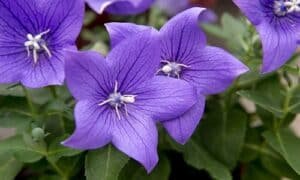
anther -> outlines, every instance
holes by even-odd
[[[300,12],[300,0],[291,0],[289,1],[285,1],[284,4],[287,8],[288,9],[288,13],[299,12]]]

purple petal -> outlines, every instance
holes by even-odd
[[[162,49],[162,60],[175,61],[183,60],[192,56],[194,52],[200,48],[204,48],[206,44],[206,39],[205,35],[201,29],[200,29],[198,21],[199,15],[206,10],[203,8],[196,8],[196,7],[187,10],[181,13],[174,17],[165,24],[160,31],[160,33],[162,44],[161,51]]]
[[[157,148],[157,141],[158,137],[157,132],[154,121],[147,116],[142,114],[137,111],[136,112],[132,109],[129,109],[129,115],[124,119],[119,120],[116,124],[113,133],[113,138],[112,143],[121,151],[125,153],[142,164],[147,169],[148,173],[154,168],[158,161]]]
[[[258,25],[262,20],[263,22],[264,16],[263,12],[264,14],[263,8],[261,5],[261,4],[260,0],[233,0],[233,1],[249,19],[254,25]]]
[[[10,57],[6,56],[0,58],[0,83],[14,83],[19,82],[22,77],[22,76],[24,69],[25,68],[31,65],[30,59],[24,60],[26,58],[18,53],[17,55],[9,56]],[[22,61],[19,59],[21,59],[24,61]],[[10,58],[13,57],[15,58]]]
[[[292,56],[296,50],[297,46],[297,34],[291,30],[287,28],[283,29],[276,29],[271,25],[267,23],[262,23],[257,27],[263,46],[263,57],[264,55],[263,62],[262,71],[263,73],[267,73],[277,69],[287,62]]]
[[[105,11],[106,11],[112,14],[122,15],[126,15],[142,13],[143,12],[149,8],[153,2],[153,0],[86,0],[86,1],[93,10],[100,14],[101,14]]]
[[[110,53],[107,58],[107,62],[109,63],[112,68],[112,72],[115,76],[114,80],[116,80],[120,83],[119,86],[120,91],[124,91],[129,92],[135,87],[154,76],[159,66],[160,57],[159,44],[157,32],[153,29],[136,34],[138,35],[127,39],[118,44]]]
[[[202,94],[207,95],[219,93],[223,91],[231,85],[235,78],[244,73],[248,71],[247,67],[234,57],[225,51],[219,48],[215,47],[211,47],[207,46],[207,47],[197,52],[198,55],[196,55],[192,58],[183,62],[185,64],[189,66],[183,73],[181,77],[185,80],[193,84]]]
[[[38,0],[38,4],[42,4],[40,10],[43,14],[43,24],[39,31],[44,31],[49,29],[50,30],[49,34],[49,38],[47,42],[50,47],[65,46],[66,44],[71,45],[75,45],[75,41],[79,34],[81,30],[84,18],[84,12],[85,8],[83,0],[51,0],[51,5],[49,5],[50,2],[45,0],[41,2]]]
[[[204,110],[205,102],[205,98],[204,96],[200,96],[197,103],[189,110],[186,112],[181,116],[175,119],[170,120],[161,122],[168,132],[172,138],[181,144],[185,144],[192,135],[196,128],[199,122],[202,117]]]
[[[54,53],[51,58],[46,55],[43,55],[39,57],[38,63],[34,63],[32,59],[26,58],[27,59],[22,59],[21,62],[23,61],[27,61],[26,66],[24,64],[21,82],[24,85],[31,88],[37,88],[46,86],[51,85],[62,85],[64,81],[65,76],[64,69],[64,59],[63,55],[58,53]]]
[[[151,28],[152,27],[142,25],[138,25],[131,23],[106,23],[105,25],[110,37],[110,41],[111,45],[112,48],[125,39],[133,36],[142,31],[144,31]]]
[[[174,2],[174,0],[157,0],[155,4],[158,8],[164,11],[169,15],[172,16],[190,7],[190,3],[189,0],[181,0]]]
[[[112,140],[112,132],[116,123],[119,123],[113,111],[107,109],[101,106],[94,102],[87,100],[83,100],[85,101],[80,101],[76,104],[75,111],[76,128],[73,134],[66,140],[62,144],[66,146],[78,149],[86,150],[87,149],[95,149],[104,146]]]
[[[77,100],[88,99],[97,99],[106,98],[107,93],[110,89],[111,83],[110,71],[108,66],[104,58],[98,53],[89,51],[85,52],[67,51],[66,54],[66,64],[65,68],[66,74],[66,80],[68,87],[72,94]]]
[[[218,18],[216,14],[211,10],[207,10],[202,13],[201,14],[199,17],[199,22],[202,23],[212,23],[216,22]]]
[[[162,76],[158,76],[140,86],[134,93],[137,95],[136,99],[135,108],[151,116],[157,120],[169,120],[177,117],[181,115],[189,109],[196,103],[197,99],[196,89],[194,88],[188,83],[184,81]]]

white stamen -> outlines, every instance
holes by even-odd
[[[164,60],[160,62],[165,63],[166,63],[162,68],[157,71],[157,73],[162,72],[168,76],[168,77],[173,76],[173,77],[176,76],[179,80],[180,78],[180,74],[182,70],[182,66],[184,68],[189,68],[189,66],[187,66],[187,65],[174,62],[166,61],[168,60]]]
[[[290,0],[292,1],[288,1],[284,2],[284,5],[287,6],[288,10],[288,13],[299,12],[300,12],[300,0]]]
[[[120,114],[119,109],[123,104],[125,111],[126,115],[128,115],[127,106],[126,104],[130,103],[134,103],[135,101],[136,95],[123,95],[119,92],[118,91],[118,83],[116,80],[113,93],[110,94],[108,99],[107,99],[97,105],[102,106],[106,104],[109,104],[114,107],[115,110],[117,115],[118,119],[121,119],[121,115]]]
[[[27,52],[27,56],[30,57],[31,52],[30,51],[32,50],[34,64],[38,62],[38,53],[41,49],[45,51],[50,58],[52,56],[51,53],[51,52],[47,46],[42,38],[42,36],[50,32],[49,28],[48,30],[41,33],[35,36],[34,36],[31,34],[30,33],[26,35],[28,41],[25,42],[24,45],[26,48]]]

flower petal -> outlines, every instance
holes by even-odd
[[[196,89],[188,83],[184,81],[175,79],[176,78],[171,78],[163,76],[158,76],[145,83],[136,89],[134,93],[137,97],[136,96],[135,108],[151,116],[157,120],[169,120],[177,117],[181,115],[189,109],[196,103],[197,99]]]
[[[0,83],[16,83],[20,81],[22,77],[22,75],[24,68],[32,66],[30,60],[25,58],[26,57],[21,54],[17,54],[15,55],[0,57]]]
[[[207,46],[207,47],[203,49],[198,51],[196,56],[183,63],[189,66],[183,73],[181,76],[183,79],[193,84],[202,94],[207,95],[219,93],[223,91],[230,86],[234,79],[243,73],[247,72],[248,68],[238,60],[234,57],[225,51],[219,48],[215,47],[211,47]]]
[[[206,39],[205,35],[199,26],[198,20],[201,13],[202,13],[207,9],[203,8],[194,7],[196,8],[191,8],[181,13],[174,17],[165,24],[160,31],[160,33],[162,44],[161,51],[162,49],[162,54],[161,58],[164,60],[175,61],[182,61],[192,56],[194,52],[201,48],[204,48],[206,44]]]
[[[83,0],[51,0],[51,6],[48,0],[34,0],[42,6],[39,8],[43,16],[39,18],[43,19],[42,26],[39,31],[43,31],[50,30],[46,37],[50,37],[44,41],[46,41],[50,47],[65,46],[66,44],[71,45],[75,45],[75,41],[79,34],[81,30],[83,22],[84,16],[84,12],[85,8]],[[42,32],[37,32],[40,33]]]
[[[233,1],[249,19],[254,25],[258,25],[264,18],[263,12],[264,14],[263,8],[261,5],[261,4],[260,0],[233,0]]]
[[[282,66],[284,64],[291,58],[297,47],[297,34],[291,30],[287,29],[286,27],[283,31],[283,29],[276,29],[266,22],[260,24],[257,28],[263,45],[263,62],[262,71],[263,73],[267,73],[275,70]]]
[[[137,86],[154,76],[159,66],[160,59],[159,57],[160,55],[158,37],[157,32],[153,29],[144,31],[131,38],[125,40],[118,44],[110,53],[107,57],[107,61],[110,65],[112,69],[112,74],[116,75],[113,79],[119,82],[119,88],[120,92],[125,92],[129,93]]]
[[[111,83],[110,71],[106,62],[104,58],[99,54],[95,52],[90,51],[82,52],[70,51],[66,51],[66,64],[65,68],[66,74],[66,80],[68,87],[72,94],[77,100],[88,99],[101,99],[101,97],[106,98],[107,94],[109,93],[112,82]]]
[[[129,38],[135,35],[140,32],[151,28],[152,27],[142,25],[138,25],[131,23],[106,23],[105,26],[109,34],[110,38],[111,46],[112,48],[116,46],[119,43],[127,38]]]
[[[83,100],[85,101],[80,101],[76,104],[75,111],[76,128],[73,134],[66,140],[62,143],[63,145],[77,149],[84,149],[82,150],[91,149],[95,149],[103,146],[110,142],[112,138],[112,132],[114,128],[115,124],[117,120],[116,120],[114,112],[106,108],[100,106],[96,103],[88,100]]]
[[[181,144],[185,144],[192,135],[196,128],[199,122],[202,117],[204,110],[205,102],[205,98],[204,96],[200,96],[198,101],[191,109],[186,112],[181,116],[175,119],[170,120],[161,122],[168,132],[172,138]]]
[[[112,14],[123,15],[137,14],[142,12],[149,8],[153,1],[154,0],[86,0],[90,7],[95,11],[100,14],[101,14],[105,11],[106,11]]]
[[[154,121],[148,116],[143,115],[137,111],[136,112],[130,109],[129,114],[126,119],[122,119],[117,122],[114,129],[113,134],[113,138],[112,143],[121,151],[125,153],[142,164],[147,170],[149,174],[158,162],[157,147],[157,141],[158,137],[157,132]]]
[[[0,34],[1,40],[4,39],[12,38],[12,40],[21,38],[25,40],[26,38],[27,33],[35,33],[38,29],[38,17],[37,19],[36,15],[38,12],[39,6],[38,1],[34,0],[35,1],[13,0],[15,1],[7,0],[0,0],[0,10],[1,14],[0,21]],[[22,46],[23,44],[25,42],[22,42]]]
[[[62,85],[64,81],[65,76],[64,69],[64,58],[62,54],[58,53],[53,53],[51,58],[47,56],[49,55],[43,54],[40,55],[37,63],[33,63],[35,62],[30,58],[24,59],[19,60],[22,61],[29,61],[29,65],[26,66],[28,67],[23,67],[23,71],[21,81],[22,84],[28,87],[33,88],[37,88],[46,86],[51,85]]]

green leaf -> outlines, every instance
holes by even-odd
[[[265,169],[259,164],[251,163],[253,164],[251,164],[245,168],[242,180],[280,180],[281,178],[276,176],[269,172]]]
[[[53,161],[55,162],[56,161],[62,157],[68,157],[77,155],[83,151],[73,149],[63,146],[60,144],[65,138],[66,137],[61,137],[56,139],[49,145],[47,153],[47,157]]]
[[[15,159],[15,157],[6,153],[1,153],[0,156],[0,176],[2,180],[14,180],[16,176],[22,168],[23,164]]]
[[[275,175],[279,177],[286,177],[292,179],[300,179],[300,175],[297,174],[287,163],[284,159],[279,157],[280,158],[275,158],[271,156],[261,156],[261,161],[263,166],[270,172]]]
[[[143,167],[139,164],[136,161],[132,160],[124,167],[119,175],[119,176],[118,180],[129,180],[127,179],[134,180],[168,180],[169,178],[170,173],[171,169],[170,164],[168,160],[165,156],[161,156],[159,159],[158,165],[155,168],[150,174],[147,174],[147,173]]]
[[[0,85],[0,95],[3,96],[14,96],[23,97],[25,96],[22,88],[20,85]]]
[[[272,76],[257,84],[256,88],[253,90],[247,90],[239,91],[238,93],[239,95],[248,99],[252,101],[257,105],[266,110],[273,113],[274,115],[278,117],[282,117],[284,113],[283,111],[283,107],[285,96],[284,90],[282,86],[280,85],[279,80],[276,76]]]
[[[185,146],[185,148],[184,153],[183,151],[185,161],[190,165],[198,169],[199,170],[204,170],[208,171],[213,178],[219,180],[231,180],[232,178],[230,172],[230,170],[223,164],[219,161],[217,160],[198,143],[194,141],[196,140],[191,139]]]
[[[298,138],[289,131],[287,130],[282,130],[275,133],[268,131],[263,134],[264,138],[265,138],[270,146],[276,151],[282,155],[287,162],[294,170],[294,171],[300,175],[300,158],[299,154],[300,146],[300,139]]]
[[[212,155],[217,159],[226,165],[229,169],[233,169],[235,167],[243,147],[244,142],[246,133],[246,123],[247,117],[245,113],[239,110],[232,110],[227,113],[228,114],[224,113],[222,109],[218,109],[216,105],[214,105],[214,111],[212,111],[206,115],[205,119],[201,122],[199,130],[199,134],[197,134],[203,146]]]
[[[11,153],[15,156],[18,161],[30,163],[35,162],[39,160],[46,154],[46,150],[44,146],[35,142],[29,137],[27,135],[21,136],[22,135],[18,135],[4,140],[0,142],[0,153],[6,153],[10,154]]]
[[[56,162],[58,167],[61,169],[64,175],[64,177],[73,177],[78,174],[78,172],[82,169],[84,162],[84,156],[76,155],[78,156],[68,157],[64,157],[60,159]]]
[[[18,113],[11,111],[4,110],[0,110],[0,127],[7,128],[17,128],[17,130],[21,132],[29,129],[32,121],[32,118],[28,116]]]
[[[93,151],[89,151],[87,155],[86,154],[85,167],[85,173],[87,180],[117,180],[119,174],[121,170],[125,165],[128,162],[129,158],[119,151],[110,145],[107,146],[98,150]]]

